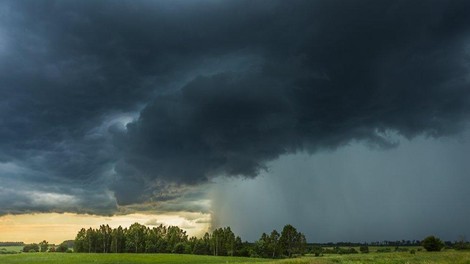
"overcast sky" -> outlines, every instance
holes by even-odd
[[[58,212],[118,215],[137,213],[211,213],[213,227],[229,225],[245,239],[254,240],[262,233],[292,223],[312,241],[418,239],[433,233],[454,241],[460,234],[470,236],[470,229],[464,222],[470,215],[468,187],[470,183],[468,156],[470,148],[469,116],[470,112],[470,1],[346,1],[332,0],[284,1],[182,1],[15,1],[0,1],[0,215]]]

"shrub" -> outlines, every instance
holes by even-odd
[[[0,250],[0,254],[16,254],[19,252],[14,251],[10,251],[4,248],[1,248]]]
[[[366,245],[360,246],[360,249],[359,249],[361,253],[369,253],[369,247]]]
[[[356,254],[358,253],[355,249],[351,247],[351,248],[346,249],[342,248],[337,248],[337,254],[342,254],[340,255],[347,254]]]
[[[24,246],[23,248],[23,252],[39,252],[39,245],[34,243],[35,244],[29,244]]]
[[[323,252],[323,250],[321,246],[313,246],[312,251],[311,251],[314,255],[316,257],[321,256]]]
[[[58,252],[66,252],[68,249],[68,247],[66,243],[63,243],[61,244],[57,247],[55,251]]]
[[[391,252],[391,249],[389,248],[381,248],[377,249],[378,254],[379,253],[382,253]]]
[[[428,236],[422,241],[422,245],[427,251],[431,252],[435,251],[439,251],[444,247],[444,243],[438,238],[434,236]]]
[[[395,252],[407,252],[410,250],[407,248],[401,248],[397,246],[395,249]]]

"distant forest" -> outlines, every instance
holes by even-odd
[[[24,242],[0,242],[0,246],[23,246],[25,245]]]
[[[263,233],[257,243],[242,242],[241,238],[233,233],[230,227],[220,228],[216,229],[210,233],[206,232],[201,238],[194,237],[188,237],[185,231],[177,226],[166,226],[162,225],[152,228],[136,223],[127,228],[118,227],[113,229],[106,225],[102,225],[97,229],[89,228],[80,230],[77,235],[74,242],[74,252],[103,253],[169,253],[226,256],[246,256],[267,257],[276,258],[285,256],[290,257],[306,253],[307,247],[307,242],[304,234],[299,232],[291,225],[286,225],[280,233],[274,229],[270,235]]]

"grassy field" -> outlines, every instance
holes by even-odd
[[[414,255],[405,252],[401,253],[376,253],[349,255],[328,255],[321,257],[314,257],[308,256],[296,259],[274,260],[249,258],[204,256],[188,255],[162,254],[88,254],[66,253],[26,253],[11,255],[0,255],[0,264],[17,264],[21,263],[36,264],[57,264],[62,263],[79,264],[118,264],[171,263],[175,264],[184,263],[229,263],[238,264],[245,263],[300,264],[332,264],[336,263],[345,264],[369,264],[367,263],[387,264],[470,264],[470,252],[463,252],[447,251],[434,253],[420,252]]]
[[[5,249],[6,251],[10,251],[21,252],[23,250],[23,246],[0,246],[0,250]]]

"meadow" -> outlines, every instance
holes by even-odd
[[[0,246],[0,251],[3,250],[7,251],[22,252],[23,248],[23,246]]]
[[[35,264],[57,264],[62,263],[79,264],[125,264],[168,263],[172,264],[187,263],[209,263],[231,263],[235,264],[250,263],[295,264],[333,264],[337,263],[342,264],[373,264],[371,263],[383,264],[470,264],[470,252],[461,252],[449,250],[441,252],[418,252],[414,255],[406,252],[378,253],[343,255],[338,255],[334,254],[317,257],[307,255],[301,258],[276,260],[253,258],[231,257],[222,257],[191,255],[165,254],[91,254],[69,253],[25,253],[9,255],[0,255],[0,264],[18,264],[22,263]]]

